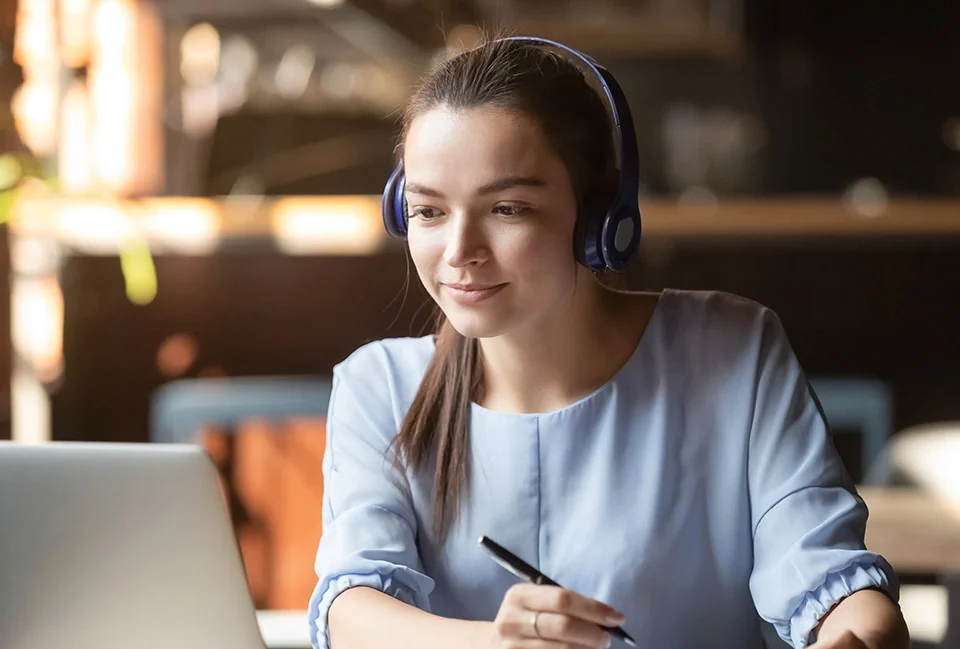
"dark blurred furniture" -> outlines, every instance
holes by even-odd
[[[882,484],[883,474],[879,465],[885,447],[893,433],[893,395],[888,385],[879,380],[849,378],[812,377],[810,382],[824,411],[835,439],[844,433],[860,435],[860,451],[858,459],[848,456],[848,464],[855,464],[860,484]]]
[[[307,377],[227,377],[177,380],[166,384],[156,390],[151,401],[150,441],[166,443],[190,443],[204,426],[213,426],[226,433],[232,432],[241,422],[251,419],[284,420],[296,417],[326,417],[332,386],[331,379]]]
[[[284,110],[266,111],[242,110],[219,118],[212,138],[203,194],[208,196],[227,195],[233,193],[261,193],[268,196],[289,195],[337,195],[374,194],[380,191],[395,164],[395,144],[399,126],[394,118],[361,114],[345,114],[319,113],[289,108]]]
[[[221,475],[226,503],[244,556],[252,594],[258,609],[271,606],[271,588],[281,588],[285,602],[289,597],[289,584],[282,574],[276,574],[275,563],[283,561],[286,565],[300,557],[284,556],[278,542],[279,526],[288,531],[291,520],[278,520],[276,508],[284,504],[276,501],[264,511],[262,502],[273,463],[266,455],[256,455],[252,464],[248,460],[245,485],[238,478],[237,438],[242,424],[257,421],[275,423],[307,418],[322,420],[326,415],[332,387],[331,379],[318,377],[236,377],[180,380],[161,386],[151,400],[150,440],[161,443],[201,443],[201,432],[213,429],[218,436],[220,453],[211,453]],[[311,462],[295,462],[289,457],[285,468],[305,472],[303,484],[322,483],[320,454]],[[300,512],[297,517],[304,520],[319,519],[321,493],[304,505],[311,510]],[[261,549],[254,567],[247,558],[252,551],[244,541],[252,536],[256,538]],[[309,434],[322,437],[309,448],[322,454],[324,429],[321,425]],[[302,500],[297,494],[270,491],[270,500],[277,501],[292,495],[295,503]],[[261,508],[258,516],[256,504],[243,501],[245,491]],[[289,434],[278,426],[271,435],[275,437]],[[304,543],[315,543],[317,538],[299,539]],[[319,534],[318,529],[308,533],[301,530],[303,536]],[[308,575],[308,562],[302,569]],[[263,578],[256,579],[259,570]]]

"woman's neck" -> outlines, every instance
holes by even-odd
[[[519,332],[479,341],[484,375],[481,405],[492,410],[528,413],[553,411],[573,403],[595,391],[612,378],[634,353],[657,302],[657,294],[616,292],[600,287],[583,295],[563,313],[553,314]]]

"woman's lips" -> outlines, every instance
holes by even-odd
[[[476,304],[491,297],[501,291],[507,285],[507,283],[492,285],[468,284],[443,284],[442,287],[453,300],[459,304],[470,305]]]

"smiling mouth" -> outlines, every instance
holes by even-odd
[[[493,296],[505,287],[507,283],[488,286],[447,284],[442,284],[443,287],[453,300],[459,303],[470,304],[474,304]]]

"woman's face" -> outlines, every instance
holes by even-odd
[[[561,315],[573,294],[579,273],[588,272],[575,262],[572,243],[576,218],[576,201],[567,169],[548,143],[537,122],[523,114],[493,107],[456,110],[441,106],[415,118],[408,129],[404,151],[410,251],[421,281],[456,329],[467,337],[488,338],[542,325]]]

